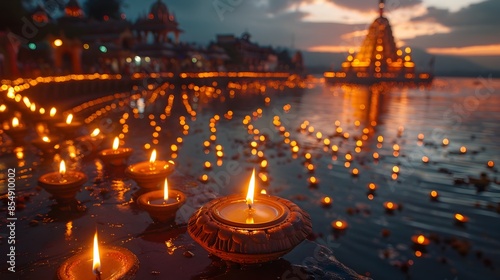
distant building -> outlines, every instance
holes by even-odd
[[[69,73],[129,73],[146,71],[150,72],[173,71],[224,71],[228,70],[265,71],[302,69],[303,65],[301,54],[297,55],[292,59],[286,50],[276,50],[269,46],[261,46],[251,41],[251,36],[247,31],[239,37],[232,35],[217,35],[216,42],[205,46],[181,42],[180,35],[184,32],[180,27],[174,14],[162,0],[158,0],[152,4],[147,14],[141,16],[133,22],[126,20],[124,15],[118,19],[113,19],[106,16],[100,21],[87,16],[77,0],[69,0],[64,8],[64,12],[59,18],[53,19],[42,6],[38,6],[30,14],[33,25],[37,27],[37,34],[27,42],[0,46],[1,53],[0,64],[3,72],[15,76],[21,74],[33,76]],[[1,42],[8,42],[7,35],[2,35]],[[16,70],[19,64],[20,71]]]

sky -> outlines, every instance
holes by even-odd
[[[262,45],[284,46],[313,51],[328,52],[345,52],[350,48],[358,49],[369,26],[378,15],[378,0],[162,0],[175,15],[184,32],[181,36],[182,41],[205,43],[215,39],[216,34],[233,34],[240,35],[247,30],[252,36],[252,40]],[[500,55],[500,18],[497,14],[500,10],[500,0],[386,0],[386,16],[391,23],[398,47],[409,46],[423,49],[430,53],[466,56],[493,56]],[[124,0],[127,5],[124,11],[130,20],[147,13],[155,0]]]

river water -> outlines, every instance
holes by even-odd
[[[89,177],[84,190],[76,196],[88,210],[80,213],[62,213],[56,210],[47,192],[36,188],[37,177],[54,169],[59,156],[41,157],[33,147],[26,145],[22,151],[3,149],[1,172],[15,166],[19,172],[17,192],[31,197],[19,214],[22,218],[17,228],[19,275],[28,280],[42,274],[54,275],[62,260],[89,247],[96,226],[104,243],[129,248],[140,260],[139,279],[205,279],[203,274],[218,279],[250,278],[271,279],[304,279],[313,276],[317,279],[329,279],[344,269],[334,259],[360,274],[377,279],[494,279],[500,278],[500,223],[500,191],[498,173],[500,162],[500,80],[479,77],[465,79],[437,78],[431,88],[373,87],[326,85],[315,78],[302,85],[273,83],[235,83],[216,91],[220,87],[165,87],[152,94],[144,93],[145,111],[135,114],[132,107],[138,103],[127,97],[122,104],[94,113],[102,107],[96,105],[76,115],[81,119],[88,118],[89,125],[83,132],[98,126],[109,135],[102,147],[109,147],[112,136],[123,132],[124,144],[135,149],[129,163],[147,160],[152,147],[158,149],[159,158],[175,160],[176,172],[172,177],[174,187],[189,191],[193,202],[177,215],[178,225],[167,229],[150,225],[149,216],[134,205],[133,198],[137,185],[121,173],[106,171],[94,154],[85,152],[81,143],[74,146],[76,155],[69,168],[82,169]],[[185,222],[196,207],[216,196],[245,192],[252,168],[258,170],[257,189],[291,200],[311,215],[314,234],[272,267],[223,270],[186,233]],[[426,235],[432,241],[424,249],[413,246],[412,235]],[[338,219],[348,222],[348,228],[342,231],[332,231],[331,222]],[[73,149],[71,143],[64,143],[61,158],[68,157]],[[384,201],[398,204],[399,209],[392,212],[384,210]],[[469,218],[467,223],[460,225],[453,218],[457,212]],[[325,195],[332,199],[331,207],[322,207],[321,200]],[[440,195],[437,201],[430,200],[429,193],[434,190]],[[206,185],[198,180],[204,173],[209,181]],[[370,182],[377,186],[376,191],[368,191]],[[217,144],[222,148],[222,157],[217,156]],[[183,255],[187,251],[195,253],[191,259]],[[212,164],[212,169],[203,168],[206,161]],[[310,184],[311,176],[317,180],[317,184]],[[264,158],[268,166],[260,167]],[[485,180],[477,182],[483,172]],[[1,251],[7,250],[5,239]],[[497,164],[490,168],[487,161]]]

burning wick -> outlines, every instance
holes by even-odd
[[[113,143],[112,148],[115,153],[118,149],[119,145],[119,138],[117,137],[115,137]]]
[[[100,130],[99,128],[95,128],[97,129],[94,129],[90,136],[92,137],[96,137],[100,134]]]
[[[164,202],[162,203],[166,204],[168,199],[169,199],[168,183],[167,179],[165,179],[164,186]]]
[[[54,117],[56,113],[57,109],[56,111],[56,108],[53,107],[51,108],[49,113],[50,117]]]
[[[156,158],[156,149],[153,149],[153,150],[151,154],[149,162],[150,162],[150,170],[155,170],[155,163],[154,165]]]
[[[100,256],[98,244],[97,231],[96,232],[94,236],[93,251],[93,272],[96,276],[96,280],[100,280],[101,278],[101,271]]]
[[[253,169],[252,175],[250,181],[248,190],[246,198],[246,202],[248,206],[248,209],[251,211],[254,200],[255,181],[255,169]]]
[[[61,160],[59,167],[59,173],[62,181],[64,178],[64,176],[66,172],[66,168],[64,160]]]

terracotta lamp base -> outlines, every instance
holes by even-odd
[[[274,209],[270,213],[271,218],[260,221],[256,220],[249,223],[228,221],[224,216],[225,211],[234,209],[233,204],[244,202],[245,198],[240,195],[233,195],[213,200],[195,212],[188,222],[188,232],[192,238],[210,253],[224,260],[242,264],[252,264],[268,262],[277,259],[290,251],[312,233],[312,224],[308,214],[291,201],[274,196],[260,195],[256,197],[254,206],[263,205],[262,209]]]
[[[53,195],[57,202],[61,204],[65,204],[74,202],[75,200],[76,193],[80,190],[82,185],[87,181],[87,177],[84,173],[80,172],[72,171],[67,171],[62,180],[59,172],[54,172],[42,175],[38,180],[38,184],[48,192]]]
[[[66,260],[59,268],[57,272],[57,278],[61,280],[97,279],[108,280],[130,280],[135,278],[135,275],[139,267],[139,260],[134,254],[125,248],[117,247],[101,247],[101,257],[100,255],[102,269],[100,278],[97,278],[95,274],[93,274],[92,267],[93,260],[92,249],[73,256]]]
[[[175,220],[177,210],[186,202],[186,198],[185,194],[179,191],[175,190],[169,190],[169,195],[170,199],[166,203],[162,204],[161,201],[163,198],[164,190],[158,190],[156,191],[152,191],[141,195],[137,200],[138,205],[143,209],[147,211],[154,222],[163,223],[167,223]],[[158,201],[161,203],[154,203],[154,201]]]

